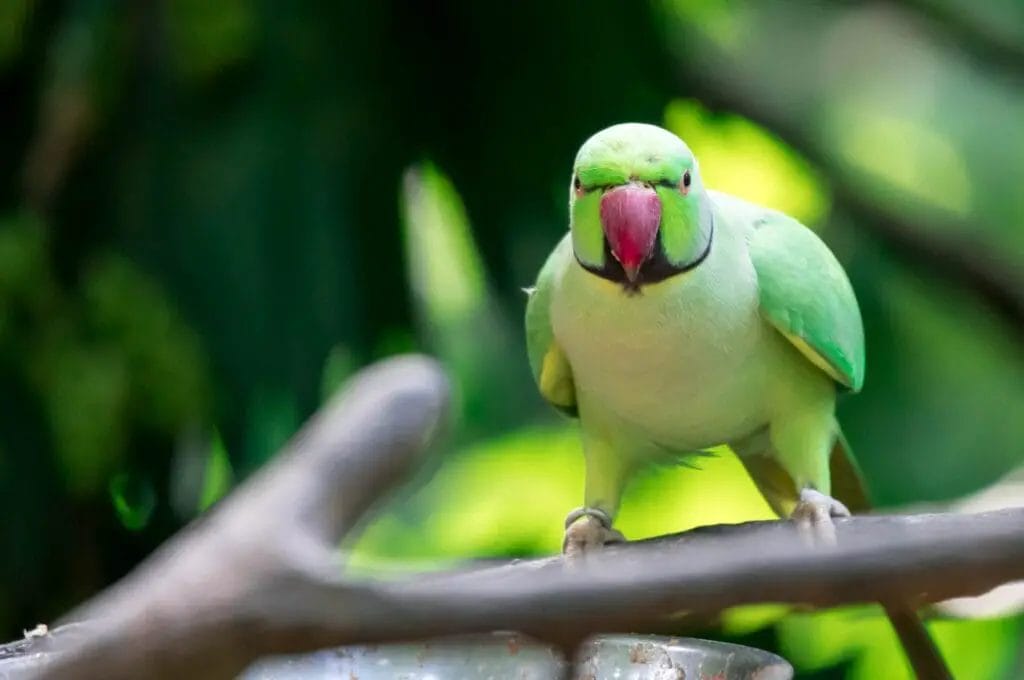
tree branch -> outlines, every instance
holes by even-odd
[[[1010,30],[1002,30],[979,17],[971,8],[971,3],[960,1],[912,0],[895,0],[894,5],[911,11],[929,21],[936,32],[946,36],[976,59],[981,65],[991,67],[997,72],[1005,72],[1012,75],[1017,85],[1024,74],[1024,43]]]
[[[72,615],[75,634],[36,638],[15,650],[39,677],[111,678],[130,677],[231,678],[259,656],[306,651],[343,644],[408,640],[442,635],[513,629],[568,646],[595,632],[645,629],[672,616],[714,614],[734,605],[767,602],[820,606],[874,602],[922,603],[981,592],[1024,575],[1024,509],[972,515],[865,516],[837,521],[838,546],[809,548],[790,522],[763,522],[702,528],[669,537],[612,548],[569,565],[557,557],[410,577],[393,582],[347,578],[334,541],[349,530],[384,488],[407,472],[440,419],[447,389],[437,367],[421,358],[390,361],[361,375],[341,398],[313,419],[281,456],[204,518],[170,541],[133,574]]]
[[[353,526],[371,504],[421,462],[421,454],[440,425],[448,400],[448,384],[435,362],[416,356],[386,361],[357,375],[341,394],[299,432],[280,455],[210,512],[173,538],[124,579],[66,618],[70,621],[87,621],[92,633],[55,647],[69,651],[43,656],[42,677],[111,678],[129,677],[206,678],[232,677],[257,656],[301,644],[303,623],[289,619],[290,597],[302,597],[308,586],[341,573],[336,548],[338,538]],[[350,602],[345,611],[358,619],[359,607]]]
[[[711,107],[730,111],[748,118],[769,129],[823,171],[833,188],[833,198],[837,209],[849,215],[859,227],[874,234],[905,259],[948,281],[954,282],[978,295],[1013,328],[1024,331],[1024,265],[996,253],[980,239],[966,236],[977,231],[973,226],[950,217],[929,217],[932,227],[926,229],[907,216],[886,208],[867,196],[849,181],[849,175],[826,146],[813,135],[783,106],[777,104],[771,93],[761,90],[771,84],[750,82],[735,67],[724,60],[709,57],[706,61],[687,65],[694,67],[685,74],[686,88]]]
[[[1014,329],[1024,330],[1024,267],[1018,262],[996,252],[980,238],[969,238],[979,230],[968,222],[951,216],[929,216],[930,227],[925,227],[905,214],[890,207],[902,203],[896,199],[884,203],[884,197],[871,197],[854,181],[830,148],[801,121],[803,112],[794,107],[791,94],[778,84],[753,73],[694,32],[686,33],[685,55],[679,58],[679,79],[682,90],[706,103],[711,108],[741,115],[769,129],[821,170],[833,188],[836,207],[854,219],[859,227],[871,232],[910,262],[923,266],[946,281],[958,284],[982,298]]]

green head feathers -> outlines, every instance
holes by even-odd
[[[672,133],[654,125],[627,123],[613,126],[599,132],[585,142],[576,157],[570,194],[570,226],[576,259],[590,271],[635,289],[646,283],[653,283],[696,266],[707,252],[712,237],[711,213],[702,184],[696,159],[685,143]]]

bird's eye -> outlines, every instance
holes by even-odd
[[[575,175],[573,181],[573,185],[575,190],[579,191],[581,188],[581,182],[578,176],[579,175]]]
[[[683,185],[685,188],[689,188],[691,184],[691,175],[688,169],[684,174],[682,180]]]

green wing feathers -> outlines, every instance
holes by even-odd
[[[780,213],[765,211],[754,220],[749,233],[749,249],[758,279],[762,314],[813,363],[827,373],[838,383],[855,392],[861,389],[864,377],[865,357],[863,328],[859,308],[852,288],[839,262],[815,233],[798,222]]]
[[[556,408],[571,416],[577,416],[575,387],[571,367],[564,353],[555,340],[550,319],[551,291],[558,268],[564,265],[565,258],[572,257],[571,241],[568,234],[558,245],[546,261],[539,274],[536,286],[528,291],[525,319],[526,336],[529,361],[534,378],[543,397]]]

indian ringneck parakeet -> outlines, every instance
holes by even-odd
[[[567,533],[565,551],[571,554],[618,537],[611,526],[626,481],[642,464],[699,453],[722,443],[735,450],[770,505],[780,514],[827,526],[832,518],[866,506],[856,469],[833,413],[838,389],[859,391],[864,377],[864,336],[855,295],[839,263],[815,233],[785,215],[703,187],[697,160],[680,138],[650,124],[622,124],[597,133],[582,146],[576,158],[570,193],[570,230],[544,264],[527,304],[526,325],[530,362],[543,397],[561,410],[580,417],[586,463],[585,506],[570,516],[592,530]]]
[[[557,408],[580,419],[586,468],[584,505],[567,516],[563,551],[570,556],[624,537],[612,527],[625,483],[643,464],[700,454],[710,447],[728,443],[772,508],[820,539],[834,537],[832,519],[869,506],[859,472],[834,415],[837,391],[858,392],[864,380],[865,356],[862,321],[852,287],[836,258],[814,232],[786,215],[704,187],[698,163],[686,144],[672,133],[652,125],[628,123],[606,128],[585,142],[576,156],[570,190],[570,229],[545,262],[526,306],[526,330],[530,365],[543,397]]]

